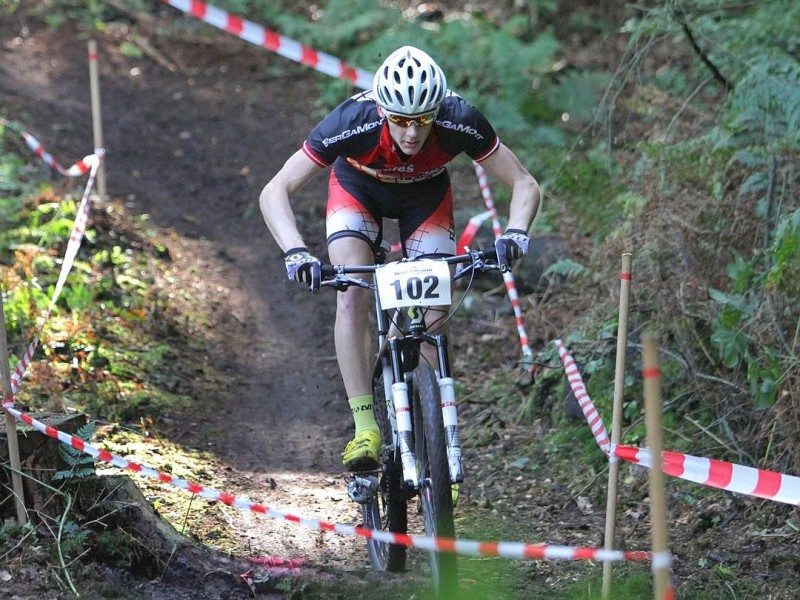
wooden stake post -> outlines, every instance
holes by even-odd
[[[97,44],[95,40],[88,41],[88,53],[90,76],[90,87],[94,145],[95,151],[104,147],[103,142],[102,118],[99,85],[99,79],[97,61]],[[106,189],[105,170],[104,165],[105,161],[104,158],[101,162],[97,172],[97,190],[101,200],[106,200]]]
[[[5,415],[5,426],[8,443],[10,462],[12,470],[11,475],[13,492],[15,496],[18,524],[27,524],[27,514],[24,502],[24,494],[20,472],[21,468],[15,418],[8,411],[3,411]],[[3,289],[0,283],[0,380],[2,380],[2,396],[3,402],[12,399],[12,393],[9,360],[3,304]]]
[[[621,436],[622,406],[625,372],[631,277],[631,253],[624,253],[622,257],[622,269],[620,277],[621,283],[616,359],[616,367],[612,419],[611,440],[612,445],[619,445]],[[609,550],[614,549],[616,516],[618,493],[619,463],[615,456],[610,456],[609,463],[608,487],[604,549]],[[613,562],[606,561],[603,568],[602,597],[607,600],[610,596]]]
[[[654,600],[663,600],[668,597],[670,572],[668,544],[666,498],[662,458],[663,446],[662,415],[659,360],[657,340],[651,334],[643,337],[644,344],[643,371],[647,437],[649,449],[652,455],[652,464],[649,475],[649,485],[651,521],[654,588]]]

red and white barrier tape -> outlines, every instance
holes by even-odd
[[[531,361],[528,367],[531,372],[535,368],[532,362],[532,353],[525,328],[521,309],[519,296],[517,291],[513,274],[511,271],[506,271],[503,276],[508,296],[513,308],[515,316],[517,329],[524,358]],[[492,221],[495,238],[502,236],[502,229],[493,200],[487,177],[484,168],[478,163],[474,161],[474,166],[478,179],[483,198],[491,217]]]
[[[257,24],[229,13],[199,0],[162,0],[162,1],[215,27],[225,31],[255,45],[263,47],[291,60],[303,64],[332,77],[348,81],[363,89],[371,89],[373,74],[364,70],[353,67],[327,53],[320,52]]]
[[[160,472],[152,468],[135,463],[45,424],[6,404],[3,408],[16,418],[26,423],[38,431],[95,458],[111,464],[186,490],[192,493],[236,508],[266,515],[271,518],[284,520],[310,528],[344,535],[376,540],[431,551],[437,551],[474,556],[519,559],[581,560],[610,561],[648,561],[652,557],[648,551],[624,551],[542,544],[529,544],[517,542],[487,542],[446,538],[438,538],[401,534],[305,518],[278,510],[204,486]]]
[[[82,175],[90,171],[91,167],[91,161],[87,160],[91,157],[101,157],[105,154],[103,149],[97,149],[93,155],[85,157],[66,169],[52,156],[36,138],[24,130],[0,117],[0,123],[21,136],[30,150],[52,168],[64,176],[75,177]]]
[[[278,575],[286,573],[299,573],[305,566],[307,561],[304,559],[286,559],[278,557],[257,557],[251,559],[250,562],[264,569],[269,570],[270,575]],[[238,576],[250,586],[254,585],[253,569],[249,569]]]
[[[800,477],[740,465],[727,462],[668,451],[664,451],[662,455],[663,471],[670,475],[707,486],[793,505],[800,506]],[[569,382],[580,404],[600,448],[612,459],[616,457],[648,468],[652,468],[652,455],[649,449],[611,444],[600,416],[588,395],[580,374],[574,361],[560,340],[555,341],[566,372]]]
[[[575,362],[560,339],[554,342],[564,366],[567,378],[573,392],[591,429],[596,442],[604,453],[609,454],[610,439],[603,422],[587,391]]]
[[[667,474],[707,486],[793,505],[800,506],[800,477],[739,465],[718,460],[699,457],[668,451],[662,452],[663,470]],[[650,468],[652,464],[652,455],[649,449],[619,445],[614,448],[614,454],[624,460]]]
[[[465,228],[458,239],[457,243],[457,247],[459,250],[470,247],[474,241],[478,231],[484,222],[492,217],[492,211],[487,210],[470,218]]]
[[[27,350],[16,366],[11,376],[11,383],[12,397],[19,389],[22,378],[33,357],[41,336],[42,331],[62,291],[68,275],[72,268],[84,235],[88,218],[90,204],[89,200],[101,159],[97,154],[85,156],[81,163],[88,166],[90,174],[81,199],[62,263],[62,267],[47,310],[34,338]],[[13,398],[3,400],[4,404],[13,404]]]

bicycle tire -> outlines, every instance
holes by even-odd
[[[381,451],[381,473],[379,486],[371,501],[362,505],[362,515],[365,528],[383,530],[403,534],[407,534],[407,493],[402,487],[402,467],[399,456],[399,450],[388,452]],[[368,553],[373,570],[381,572],[402,572],[406,569],[407,550],[406,546],[367,539]],[[391,443],[392,434],[386,410],[384,387],[381,371],[377,368],[373,381],[373,409],[381,434],[384,446]]]
[[[451,486],[438,382],[431,365],[421,362],[413,373],[412,399],[414,425],[414,442],[420,483],[419,494],[426,534],[435,537],[451,538],[455,537]],[[457,558],[455,554],[432,551],[430,555],[431,576],[437,596],[442,597],[454,596],[457,592]]]

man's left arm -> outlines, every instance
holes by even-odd
[[[501,143],[497,150],[480,163],[488,173],[512,190],[512,195],[507,230],[495,240],[498,264],[504,272],[510,270],[515,262],[527,253],[530,240],[528,232],[537,213],[540,200],[540,189],[535,179],[522,165],[514,153]]]
[[[491,176],[512,191],[507,228],[528,232],[539,208],[541,193],[538,183],[534,177],[526,170],[517,157],[508,147],[501,143],[496,151],[479,163]]]

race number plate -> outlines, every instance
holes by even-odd
[[[389,263],[376,270],[376,279],[382,308],[387,309],[408,306],[439,306],[451,304],[451,286],[450,271],[448,265],[440,260],[422,260],[405,262],[401,261]]]

